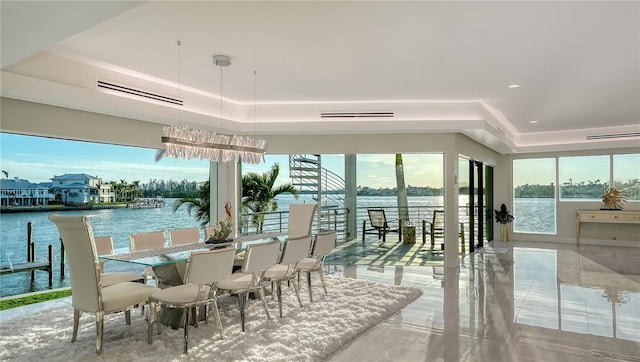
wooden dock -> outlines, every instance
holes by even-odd
[[[35,271],[40,270],[48,272],[48,277],[49,287],[52,287],[53,267],[53,246],[48,244],[48,257],[46,261],[36,261],[35,244],[31,240],[31,236],[32,226],[31,222],[27,222],[27,262],[11,263],[7,265],[0,265],[0,275],[22,272],[30,272],[32,283],[35,279]]]

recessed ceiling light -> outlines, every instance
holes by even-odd
[[[510,89],[514,89],[519,88],[522,86],[518,84],[512,84],[507,87]]]
[[[528,122],[531,124],[536,124],[539,122],[536,120],[532,120]]]

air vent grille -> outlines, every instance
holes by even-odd
[[[394,117],[394,112],[374,111],[376,112],[323,112],[320,114],[321,118],[372,118],[383,117],[387,118]]]
[[[640,137],[640,132],[631,132],[627,133],[618,133],[610,134],[590,135],[586,136],[587,141],[588,140],[593,140],[610,139],[625,138],[636,137]]]
[[[154,93],[142,90],[136,89],[131,87],[109,82],[98,80],[97,85],[98,89],[106,90],[112,92],[125,94],[131,96],[141,97],[149,100],[153,100],[157,101],[176,105],[183,106],[183,100],[176,98]]]

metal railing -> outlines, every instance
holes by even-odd
[[[275,212],[252,213],[245,213],[241,214],[241,235],[250,235],[260,233],[271,233],[275,232],[282,233],[287,233],[288,229],[289,215],[289,211],[273,211]],[[348,210],[346,208],[330,207],[322,207],[316,211],[312,228],[313,234],[326,231],[336,231],[338,241],[347,241],[346,226]],[[262,222],[261,229],[254,221],[258,216],[262,216]]]
[[[356,235],[348,235],[347,216],[350,211],[346,208],[336,207],[324,207],[317,210],[312,229],[312,233],[335,230],[338,235],[338,241],[344,241],[354,239],[361,238],[362,224],[369,221],[367,209],[378,208],[384,209],[388,219],[396,221],[399,217],[399,208],[386,206],[370,206],[356,208]],[[270,233],[274,232],[283,233],[287,233],[289,217],[288,211],[277,211],[252,214],[253,213],[245,213],[241,215],[241,235],[252,235],[258,233],[258,226],[252,222],[254,216],[259,215],[264,216],[262,227],[262,233]],[[428,206],[408,206],[410,222],[416,226],[416,236],[422,237],[423,232],[429,233],[428,223],[424,231],[422,226],[424,221],[431,222],[433,217],[433,210],[443,210],[445,206],[435,205]],[[460,206],[459,221],[465,225],[465,239],[468,240],[469,232],[468,228],[469,214],[468,206]]]

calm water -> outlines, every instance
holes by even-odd
[[[175,199],[167,199],[164,208],[148,209],[119,209],[63,212],[67,215],[89,215],[95,236],[112,235],[116,249],[128,250],[130,233],[134,233],[200,226],[194,217],[188,215],[184,207],[175,213],[171,210]],[[37,259],[47,258],[47,245],[52,244],[54,251],[54,267],[53,288],[66,287],[70,285],[68,270],[64,271],[67,277],[60,279],[60,243],[57,228],[47,219],[51,212],[33,212],[29,213],[0,214],[0,264],[25,262],[27,253],[27,223],[32,222],[32,240],[35,244]],[[0,276],[0,293],[1,297],[48,289],[48,273],[37,270],[35,283],[30,282],[30,273],[14,273]],[[522,220],[528,220],[536,224],[534,230],[545,232],[554,232],[555,226],[548,227],[539,216],[543,213],[554,212],[553,199],[536,202],[531,199],[525,199],[523,205],[515,205],[516,225]],[[358,226],[366,216],[366,207],[391,207],[397,204],[396,197],[358,197]],[[438,207],[442,205],[442,197],[424,196],[426,197],[409,197],[409,206]],[[279,198],[279,210],[287,210],[290,203],[314,202],[309,194],[296,199],[287,195]],[[131,270],[131,264],[125,263],[110,262],[106,264],[106,271],[123,270]],[[412,220],[429,219],[431,210],[417,209],[411,211]],[[460,215],[461,221],[466,221],[467,213],[463,207]],[[460,205],[466,205],[466,197],[461,196]],[[398,217],[389,214],[389,218]]]

